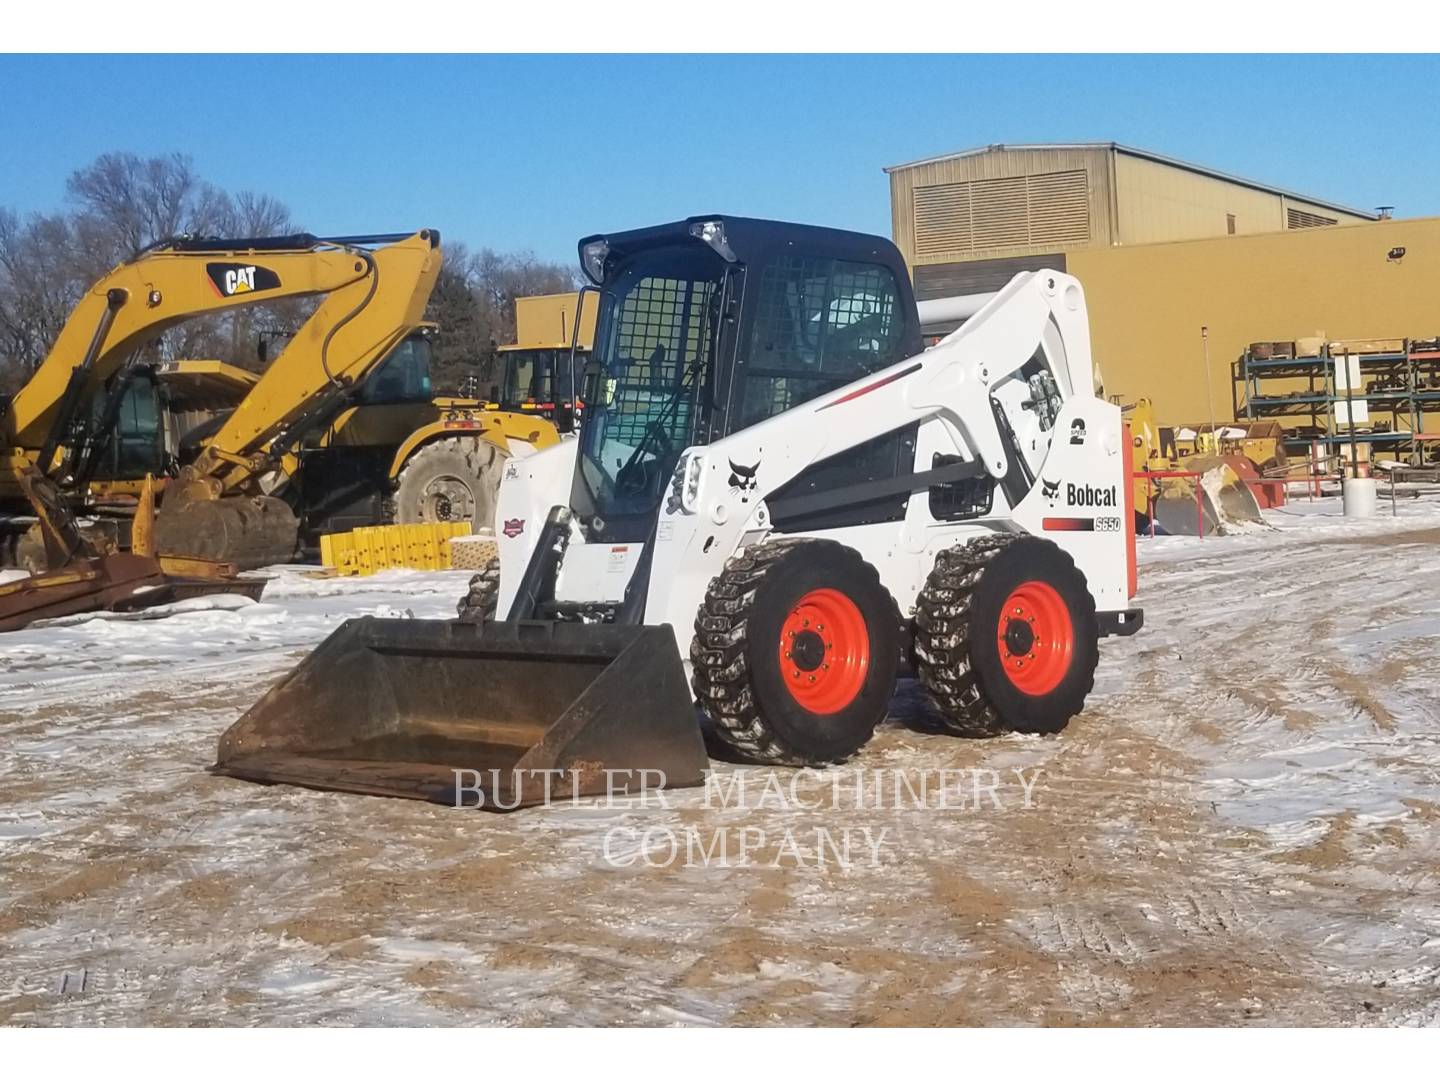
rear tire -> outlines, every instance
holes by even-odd
[[[691,653],[696,698],[714,723],[716,737],[747,760],[775,764],[820,765],[843,761],[865,745],[886,713],[895,685],[899,656],[900,627],[893,600],[874,570],[857,552],[832,541],[785,539],[763,543],[732,559],[711,583],[696,621]]]
[[[979,538],[940,553],[916,602],[915,671],[939,709],[942,726],[952,733],[976,738],[1009,732],[1050,733],[1059,731],[1081,710],[1092,687],[1098,656],[1098,631],[1094,603],[1083,576],[1067,553],[1048,540],[1002,534]]]
[[[491,560],[482,571],[473,575],[470,581],[468,593],[457,605],[458,620],[462,622],[480,623],[496,620],[500,582],[500,560],[496,558]]]
[[[451,521],[466,521],[476,530],[493,528],[500,480],[507,455],[488,440],[473,437],[444,439],[427,444],[410,456],[397,477],[394,500],[396,524],[427,524]]]

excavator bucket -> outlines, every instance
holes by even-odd
[[[347,621],[222,735],[213,773],[256,781],[503,810],[582,796],[629,793],[702,784],[708,761],[673,630],[667,626],[620,626],[535,622],[469,623],[369,617]]]
[[[164,554],[233,563],[243,571],[292,561],[298,544],[299,522],[291,508],[277,497],[258,496],[232,496],[212,501],[186,501],[163,505],[154,525],[155,547]]]
[[[1199,477],[1168,477],[1154,481],[1160,490],[1152,496],[1155,522],[1164,531],[1173,535],[1202,535],[1222,534],[1248,524],[1264,523],[1260,507],[1250,486],[1231,461],[1224,457],[1207,455],[1182,458],[1179,462],[1186,471],[1200,473]]]

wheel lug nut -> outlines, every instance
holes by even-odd
[[[810,674],[809,678],[809,682],[813,683],[814,681],[815,683],[815,676]]]

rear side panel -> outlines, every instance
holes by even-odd
[[[1032,534],[1055,542],[1070,554],[1087,579],[1099,612],[1123,611],[1129,606],[1128,567],[1129,524],[1126,517],[1127,457],[1120,408],[1092,397],[1075,397],[1066,402],[1057,419],[1054,438],[1033,487],[1012,514],[1015,522]]]

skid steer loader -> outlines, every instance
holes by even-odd
[[[506,809],[572,795],[701,783],[708,762],[696,704],[717,741],[749,761],[819,766],[854,755],[884,717],[902,664],[930,691],[944,727],[960,735],[1058,731],[1081,709],[1092,686],[1099,637],[1137,631],[1130,449],[1119,408],[1093,395],[1085,298],[1077,280],[1052,270],[1019,274],[956,332],[923,350],[913,293],[898,249],[878,236],[717,215],[582,240],[581,266],[601,297],[595,350],[586,378],[587,417],[578,438],[507,465],[498,502],[499,566],[476,604],[503,618],[448,622],[365,618],[348,621],[222,735],[214,773],[249,779]]]

